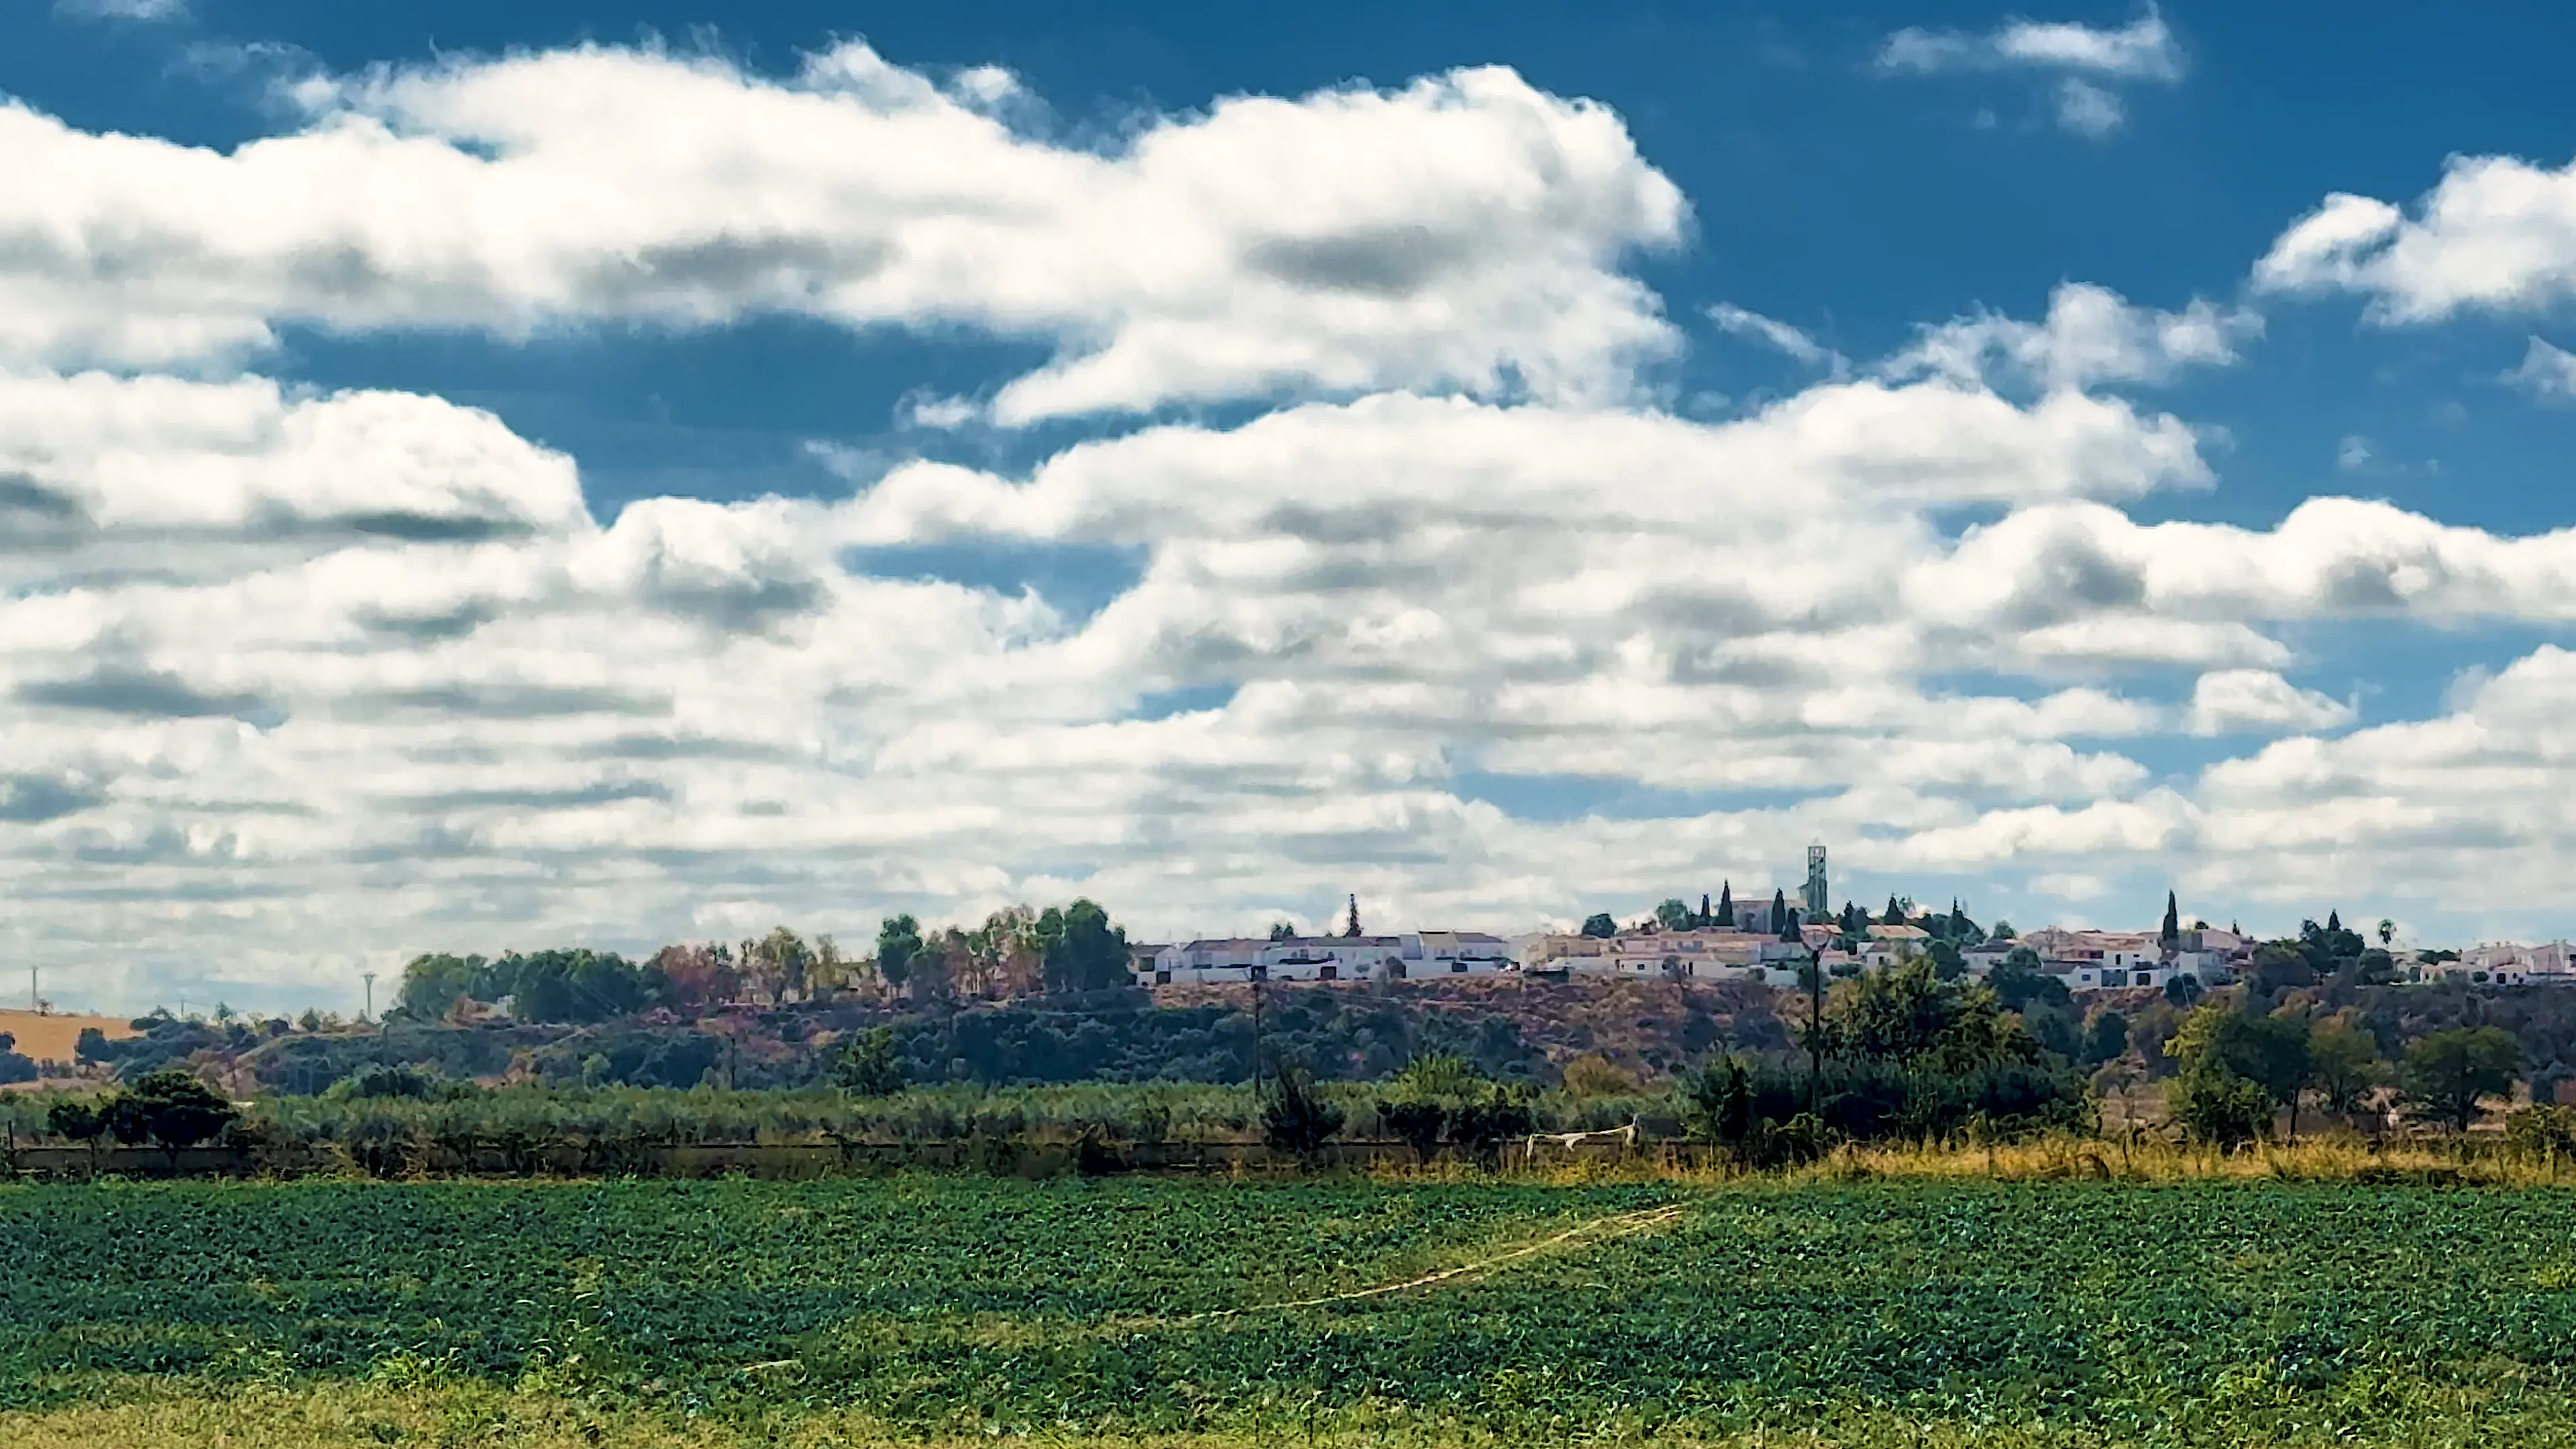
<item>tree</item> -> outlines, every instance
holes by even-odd
[[[1437,1152],[1449,1120],[1449,1108],[1437,1100],[1380,1098],[1376,1105],[1377,1116],[1387,1129],[1413,1149],[1418,1163],[1428,1163]]]
[[[1285,920],[1273,922],[1268,931],[1268,940],[1275,943],[1293,940],[1296,934],[1294,924]]]
[[[2036,1001],[2063,1007],[2071,1001],[2071,992],[2063,978],[2044,971],[2039,955],[2027,947],[2015,947],[1987,976],[1986,983],[2006,1010],[2020,1012]]]
[[[2375,1040],[2371,1034],[2346,1021],[2330,1021],[2312,1034],[2310,1045],[2312,1068],[2311,1082],[2326,1109],[2348,1118],[2358,1111],[2382,1073]]]
[[[2214,1063],[2203,1063],[2186,1068],[2176,1079],[2167,1097],[2169,1114],[2188,1140],[2225,1148],[2235,1147],[2260,1136],[2269,1122],[2273,1105],[2261,1085],[2232,1074]]]
[[[1944,981],[1955,981],[1965,974],[1966,967],[1962,953],[1952,940],[1944,938],[1932,941],[1926,953],[1937,976]]]
[[[2483,1097],[2507,1095],[2523,1069],[2524,1059],[2519,1041],[2499,1027],[2456,1027],[2427,1035],[2407,1050],[2400,1069],[2401,1094],[2409,1107],[2419,1116],[2464,1133],[2476,1119]]]
[[[219,1135],[239,1117],[235,1108],[191,1073],[173,1068],[148,1073],[127,1089],[108,1099],[103,1108],[108,1130],[123,1144],[155,1143],[167,1153],[174,1172],[180,1152]]]
[[[1982,985],[1958,985],[1938,980],[1927,959],[1917,958],[1895,967],[1866,975],[1851,987],[1838,989],[1826,1024],[1829,1043],[1839,1055],[1903,1066],[1924,1066],[1954,1074],[2013,1064],[2036,1064],[2039,1044],[2019,1024],[2005,1016],[1994,993]]]
[[[1618,927],[1613,917],[1607,913],[1594,913],[1586,918],[1580,933],[1588,938],[1609,939],[1618,935]]]
[[[2384,949],[2392,946],[2396,926],[2392,919],[2382,918],[2377,924],[2376,933]]]
[[[1731,894],[1731,882],[1722,881],[1721,890],[1717,906],[1715,924],[1732,930],[1736,924],[1736,917]]]
[[[83,1143],[88,1147],[93,1175],[96,1171],[101,1139],[107,1135],[110,1124],[104,1112],[92,1104],[66,1099],[53,1102],[47,1110],[46,1125],[48,1132],[64,1139]]]
[[[2163,989],[2167,1001],[2178,1007],[2189,1008],[2198,1002],[2203,993],[2203,988],[2196,974],[2185,972],[2169,977]]]
[[[2197,1007],[2185,1020],[2165,1049],[2182,1067],[2183,1075],[2216,1073],[2253,1083],[2272,1104],[2290,1109],[2290,1134],[2295,1137],[2299,1099],[2313,1072],[2310,1026],[2302,1016],[2248,1016],[2214,1000]]]
[[[2007,941],[2015,939],[2015,931],[2009,922],[1999,918],[1987,934],[1989,940],[2000,941]]]
[[[1871,921],[1867,911],[1855,902],[1847,901],[1838,919],[1841,934],[1847,938],[1858,940],[1866,936]]]
[[[1293,1153],[1302,1162],[1313,1163],[1326,1143],[1341,1130],[1346,1117],[1342,1110],[1324,1098],[1305,1065],[1294,1059],[1282,1060],[1266,1085],[1261,1106],[1264,1142],[1273,1149]]]
[[[2180,941],[2181,929],[2176,893],[2169,890],[2159,938],[2163,946],[2169,949],[2177,947]]]
[[[2116,1010],[2105,1010],[2095,1017],[2086,1030],[2082,1058],[2086,1066],[2101,1066],[2127,1054],[2129,1023],[2124,1014]]]
[[[1667,898],[1655,908],[1654,917],[1656,923],[1662,930],[1678,932],[1689,929],[1692,922],[1692,915],[1686,903],[1678,898]]]
[[[1897,895],[1891,894],[1885,911],[1880,919],[1879,924],[1890,926],[1906,925],[1906,918]]]
[[[1342,934],[1347,938],[1356,939],[1362,936],[1363,932],[1355,892],[1348,897],[1348,912],[1345,928]]]
[[[881,924],[876,949],[877,969],[883,980],[891,987],[902,990],[910,979],[914,962],[923,953],[924,943],[917,920],[909,913],[885,919]]]
[[[1705,929],[1716,925],[1709,896],[1703,892],[1694,926]]]
[[[834,1063],[834,1080],[841,1090],[854,1097],[883,1097],[901,1091],[907,1081],[890,1026],[879,1026],[861,1033],[841,1049]]]
[[[1789,934],[1789,916],[1784,891],[1776,890],[1770,913],[1769,924],[1771,934],[1784,938]]]
[[[1061,911],[1060,930],[1052,932],[1042,959],[1046,985],[1050,991],[1097,991],[1128,984],[1132,977],[1130,955],[1123,929],[1114,927],[1101,906],[1086,898],[1076,900]]]

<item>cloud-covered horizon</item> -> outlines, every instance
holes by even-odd
[[[56,993],[136,1007],[183,974],[284,995],[419,951],[737,936],[784,920],[858,939],[896,909],[945,920],[1086,892],[1150,937],[1322,917],[1354,890],[1373,920],[1520,930],[1701,889],[1787,885],[1804,844],[1827,840],[1840,870],[2028,903],[2071,881],[2172,881],[2207,914],[2310,913],[2365,897],[2428,927],[2528,923],[2571,843],[2532,803],[2568,786],[2576,656],[2545,643],[2418,718],[2385,717],[2309,677],[2308,631],[2334,622],[2419,631],[2576,621],[2576,531],[2497,534],[2366,498],[2314,497],[2266,528],[2190,518],[2223,477],[2225,438],[2169,399],[2263,346],[2263,317],[2236,297],[2132,298],[2072,279],[2038,316],[1931,317],[1886,357],[1850,357],[1728,300],[1657,295],[1634,262],[1689,243],[1692,206],[1609,109],[1490,67],[1153,117],[1099,149],[1049,139],[1011,119],[1020,82],[994,69],[934,78],[850,44],[778,77],[653,50],[592,47],[303,78],[292,128],[225,152],[84,129],[20,104],[0,116],[0,857],[17,951],[78,970]],[[1040,342],[1049,359],[972,397],[910,403],[920,428],[1087,427],[1022,469],[906,457],[814,498],[642,498],[601,517],[580,460],[471,405],[414,391],[319,388],[269,373],[291,336],[467,332],[500,340],[638,325],[688,335],[783,313],[865,335],[885,326]],[[2418,222],[2332,198],[2260,261],[2261,296],[2349,286],[2405,319],[2476,301],[2426,248],[2465,245],[2438,195]],[[1789,391],[1712,415],[1674,404],[1657,367],[1685,346],[1678,315],[1783,351],[1803,372]],[[2170,79],[2172,39],[2153,14],[2096,52],[2052,31],[2008,58],[2111,77]],[[1102,599],[953,580],[912,560],[961,550],[1007,560],[1081,559],[1109,580]],[[1622,810],[1537,809],[1531,792],[1623,791]],[[2544,296],[2576,242],[2507,291]]]

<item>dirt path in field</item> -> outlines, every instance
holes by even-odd
[[[1163,1321],[1178,1326],[1271,1311],[1313,1308],[1395,1294],[1484,1274],[1587,1236],[1605,1240],[1653,1230],[1675,1221],[1687,1210],[1688,1204],[1675,1204],[1592,1220],[1553,1235],[1483,1259],[1398,1282],[1315,1297],[1203,1312]]]

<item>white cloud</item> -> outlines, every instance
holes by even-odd
[[[2060,73],[2052,98],[2060,127],[2097,140],[2116,130],[2126,121],[2123,103],[2111,86],[2119,82],[2174,84],[2186,70],[2183,52],[2158,10],[2151,8],[2139,20],[2118,29],[2100,29],[2073,23],[2016,20],[1984,34],[1910,27],[1893,32],[1880,47],[1876,64],[1884,72],[1922,74],[1967,71],[2028,71]]]
[[[2506,374],[2507,381],[2545,399],[2562,399],[2576,397],[2576,356],[2535,336],[2529,339],[2525,358],[2519,366]]]
[[[2260,322],[2206,301],[2169,313],[2066,285],[2037,322],[1986,313],[1928,329],[1906,354],[1715,423],[1643,406],[1595,339],[1661,320],[1660,303],[1610,267],[1682,211],[1608,114],[1475,71],[1395,91],[1227,102],[1104,157],[1030,141],[968,106],[1015,104],[992,80],[932,82],[847,50],[780,84],[709,64],[594,50],[335,83],[311,128],[221,156],[1,114],[60,173],[63,216],[158,219],[159,228],[43,230],[20,190],[0,286],[23,304],[0,392],[0,877],[14,950],[90,966],[89,999],[137,1007],[181,970],[309,989],[317,964],[581,938],[619,947],[784,919],[862,939],[888,909],[950,919],[1019,898],[1094,893],[1146,934],[1249,923],[1361,893],[1372,917],[1519,926],[1721,878],[1779,878],[1797,842],[1831,839],[1841,870],[2037,873],[2040,889],[2099,899],[2135,872],[2209,871],[2212,893],[2351,887],[2341,851],[2446,901],[2536,877],[2502,850],[2566,855],[2550,824],[2495,816],[2565,792],[2575,671],[2552,649],[2462,689],[2442,719],[2350,731],[2351,708],[2294,685],[2299,620],[2576,619],[2576,532],[2506,537],[2355,499],[2312,499],[2271,529],[2135,520],[2124,505],[2216,481],[2188,422],[2108,391],[2232,361]],[[220,377],[48,371],[86,337],[131,366],[306,322],[348,329],[709,321],[768,306],[1058,339],[1048,387],[1115,355],[1135,406],[1249,388],[1362,392],[1070,443],[1010,473],[810,443],[850,492],[836,499],[646,499],[594,521],[573,461],[443,399]],[[1254,279],[1245,237],[1476,214],[1457,253],[1401,299]],[[1476,797],[1476,780],[1594,779],[1671,803],[1662,818],[1532,822]],[[2185,782],[2158,778],[2133,742],[2191,730],[2260,751]],[[880,548],[992,565],[993,587],[852,572]],[[1451,331],[1461,317],[1479,356],[1562,374],[1535,397],[1485,398]],[[1716,324],[1831,370],[1835,354],[1773,319],[1721,307]],[[1096,572],[1084,604],[1006,572],[1029,558]],[[894,247],[869,271],[799,247],[856,234]],[[900,410],[914,427],[972,422],[969,403],[921,393]],[[763,217],[760,239],[688,231],[719,214]],[[1675,790],[1746,791],[1796,804],[1701,806]],[[1173,255],[1126,259],[1101,236],[1161,238]],[[2410,830],[2445,846],[2434,870],[2399,852]],[[843,154],[890,126],[921,146]],[[2200,677],[2189,704],[2161,703],[2177,670]]]
[[[2355,716],[2351,706],[2318,692],[2299,688],[2271,671],[2240,669],[2204,673],[2197,682],[2188,712],[2188,728],[2195,735],[2212,736],[2235,733],[2315,732],[2347,725]]]
[[[284,322],[337,329],[476,326],[513,336],[544,326],[620,317],[686,327],[784,311],[860,326],[958,324],[1056,342],[1055,360],[999,390],[991,409],[998,422],[1280,392],[1456,388],[1576,399],[1625,395],[1632,368],[1675,345],[1653,294],[1615,269],[1630,251],[1677,242],[1688,212],[1609,111],[1541,94],[1507,69],[1460,70],[1394,91],[1338,90],[1294,100],[1232,97],[1199,116],[1150,122],[1114,154],[1076,150],[1015,132],[985,108],[999,84],[986,78],[954,94],[853,44],[813,56],[794,78],[769,80],[716,61],[594,47],[305,83],[306,128],[223,152],[80,130],[13,104],[0,116],[0,358],[157,366],[256,352]]]
[[[2346,435],[2338,444],[2336,462],[2339,470],[2348,473],[2361,471],[2373,461],[2374,454],[2371,442],[2365,435]]]
[[[1731,336],[1747,338],[1763,343],[1807,366],[1824,369],[1838,377],[1848,372],[1848,360],[1843,355],[1816,342],[1809,334],[1789,324],[1734,305],[1721,303],[1710,307],[1707,314],[1715,325]]]
[[[2468,309],[2502,313],[2539,311],[2576,295],[2576,163],[2552,171],[2509,156],[2452,157],[2437,187],[2418,202],[2413,215],[2386,200],[2336,193],[2281,234],[2253,271],[2255,286],[2270,291],[2349,291],[2369,298],[2369,316],[2385,324],[2434,321]]]
[[[1964,382],[2034,385],[2048,389],[2082,389],[2109,383],[2160,383],[2188,366],[2226,366],[2239,360],[2238,346],[2262,333],[2262,318],[2247,310],[2226,310],[2197,298],[2179,313],[2131,306],[2118,294],[2094,285],[2067,283],[2053,290],[2046,319],[2033,323],[1990,312],[1924,329],[1917,343],[1883,364],[1880,371],[1895,377],[1937,375]]]
[[[2075,71],[2116,78],[2173,81],[2184,71],[2181,49],[2157,10],[2152,8],[2138,20],[2120,29],[2099,29],[2077,24],[2016,20],[1983,35],[1909,27],[1891,34],[1881,47],[1878,63],[1885,69],[1921,72],[1983,68],[2026,67]]]
[[[2101,138],[2117,130],[2126,121],[2123,105],[2116,95],[2090,82],[2070,77],[2060,82],[2057,98],[2057,116],[2061,127],[2088,137]]]
[[[189,12],[188,0],[55,0],[58,13],[86,18],[153,22],[183,19]]]

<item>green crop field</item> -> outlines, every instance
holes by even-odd
[[[121,1185],[0,1189],[0,1445],[94,1443],[846,1443],[1015,1437],[1283,1443],[1670,1441],[1896,1444],[2576,1444],[2576,1197],[2562,1192],[2241,1184],[1912,1184],[1557,1187],[1476,1183],[1017,1182],[926,1177],[815,1183]]]

